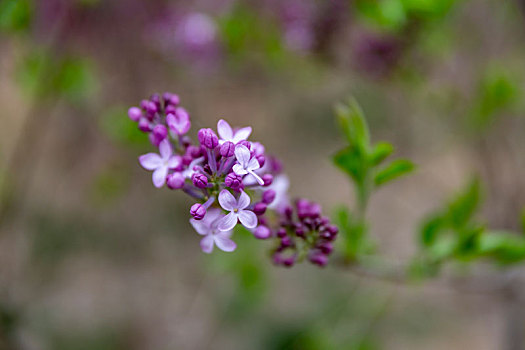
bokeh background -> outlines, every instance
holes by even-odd
[[[132,349],[502,349],[511,342],[509,332],[524,331],[524,324],[515,324],[517,306],[498,296],[464,292],[436,282],[407,285],[367,278],[335,266],[322,269],[306,264],[289,269],[273,266],[267,252],[271,245],[248,236],[235,237],[240,248],[233,254],[216,251],[208,257],[199,250],[199,238],[188,223],[190,200],[180,193],[154,189],[149,173],[139,167],[136,156],[152,150],[146,138],[126,116],[127,108],[154,93],[177,92],[192,118],[193,128],[214,127],[221,117],[238,126],[253,125],[253,139],[263,142],[268,152],[279,155],[291,180],[291,195],[319,200],[328,216],[341,204],[352,206],[354,199],[349,180],[332,165],[331,156],[344,145],[331,109],[335,103],[354,95],[365,111],[374,141],[385,140],[395,144],[398,154],[418,163],[418,172],[376,193],[369,211],[372,235],[382,255],[403,263],[419,249],[416,234],[422,219],[465,184],[472,174],[480,174],[485,190],[484,218],[492,228],[516,229],[525,197],[524,116],[525,60],[525,6],[521,0],[201,0],[195,1],[135,0],[0,0],[0,179],[1,183],[0,242],[0,349],[60,349],[103,350]]]

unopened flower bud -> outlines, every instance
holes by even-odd
[[[239,189],[242,185],[242,177],[232,172],[233,173],[228,174],[225,179],[225,184],[226,186],[231,188],[231,189],[235,190]]]
[[[232,157],[234,154],[235,150],[235,146],[232,142],[228,141],[227,141],[223,143],[220,148],[220,152],[221,156],[226,157]]]
[[[270,204],[274,201],[276,196],[276,192],[274,190],[270,189],[263,192],[262,197],[262,202],[266,204]]]
[[[169,189],[179,189],[183,187],[185,182],[185,179],[181,172],[176,172],[172,174],[168,174],[166,183]]]
[[[285,237],[287,234],[286,229],[281,227],[277,230],[276,235],[280,238]]]
[[[318,246],[318,247],[323,253],[327,255],[332,253],[331,252],[333,251],[333,247],[332,243],[328,242],[323,242],[323,243]]]
[[[263,154],[259,154],[261,155],[257,155],[256,158],[261,168],[262,167],[263,167],[265,163],[266,158],[265,157]]]
[[[309,258],[309,259],[312,263],[322,267],[326,265],[328,262],[328,257],[324,254],[320,252],[319,252],[312,254]]]
[[[204,189],[205,188],[208,186],[208,179],[204,174],[198,173],[194,173],[191,178],[194,185],[198,188]]]
[[[204,128],[199,130],[198,135],[199,142],[207,148],[210,149],[214,149],[218,144],[218,138],[217,136],[212,129],[208,128]]]
[[[271,235],[271,231],[268,227],[261,225],[259,225],[254,231],[253,233],[256,238],[261,239],[266,239],[270,237]]]
[[[264,185],[262,186],[270,186],[273,182],[273,176],[270,174],[265,174],[262,176],[263,182],[264,180]]]
[[[160,124],[157,124],[153,129],[153,134],[156,140],[159,142],[165,139],[168,133],[167,129],[164,125]]]
[[[131,107],[130,109],[129,107],[128,114],[129,118],[133,121],[138,122],[142,116],[142,112],[140,108],[136,107]]]
[[[190,213],[196,221],[197,220],[202,220],[204,217],[206,213],[206,209],[203,205],[199,203],[195,203],[190,209]]]
[[[163,99],[164,101],[166,106],[170,105],[172,106],[176,106],[180,103],[180,99],[178,95],[171,93],[167,92],[163,94]]]
[[[267,206],[265,203],[261,202],[254,204],[253,212],[257,215],[262,215],[266,212]]]
[[[141,118],[138,123],[138,127],[141,131],[145,132],[149,132],[152,131],[152,128],[149,121],[145,118]]]

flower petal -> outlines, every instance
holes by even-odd
[[[219,203],[223,209],[227,211],[231,211],[237,208],[237,201],[233,195],[227,190],[222,190],[219,194],[218,199]]]
[[[246,227],[247,228],[255,228],[257,225],[258,219],[257,221],[257,216],[252,211],[246,210],[242,210],[238,212],[238,218],[242,225]]]
[[[167,164],[168,166],[168,168],[173,169],[179,167],[179,166],[182,162],[182,160],[181,156],[177,155],[175,155],[170,157]]]
[[[237,208],[240,210],[245,209],[250,203],[250,198],[248,194],[245,193],[247,192],[241,191],[240,197],[239,198],[237,202]]]
[[[141,155],[139,158],[139,162],[141,166],[147,170],[154,170],[161,166],[162,164],[162,159],[158,154],[154,153],[147,153],[149,154]]]
[[[199,221],[202,221],[207,223],[211,226],[209,227],[213,226],[211,224],[219,219],[221,215],[221,210],[216,208],[212,208],[206,211],[205,217]]]
[[[235,174],[240,175],[246,175],[248,172],[239,164],[234,164],[232,168]]]
[[[250,127],[246,127],[240,129],[235,132],[232,142],[235,144],[241,141],[245,140],[249,137],[252,132],[252,128]]]
[[[219,219],[218,226],[217,226],[220,231],[229,231],[233,229],[237,223],[237,214],[232,212],[227,215]]]
[[[205,222],[204,219],[200,220],[190,219],[190,223],[198,234],[203,235],[207,235],[211,233],[210,231],[209,222]],[[205,217],[209,214],[207,213]]]
[[[233,137],[233,131],[231,127],[225,120],[222,119],[218,121],[217,128],[218,133],[220,137],[224,140],[230,141]]]
[[[251,155],[250,151],[246,146],[242,145],[237,145],[235,149],[235,155],[238,162],[244,167],[245,169],[248,164],[250,160]]]
[[[173,153],[172,147],[170,142],[167,138],[160,142],[159,147],[159,152],[162,158],[162,159],[166,160],[170,158]]]
[[[152,177],[153,183],[155,187],[159,188],[163,186],[166,180],[166,177],[168,173],[168,168],[165,166],[161,166],[154,171]]]
[[[213,235],[210,234],[210,235],[205,236],[200,242],[200,246],[203,252],[207,253],[211,253],[213,251],[214,241]]]
[[[247,170],[256,170],[260,168],[260,165],[257,159],[255,158],[251,158],[253,159],[250,159],[246,167]]]
[[[236,247],[236,243],[232,241],[229,237],[229,235],[227,236],[223,236],[219,234],[213,236],[214,238],[215,243],[219,249],[220,249],[226,252],[231,252],[235,250],[237,246]]]

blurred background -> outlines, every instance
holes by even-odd
[[[519,227],[518,215],[525,202],[524,114],[525,62],[525,4],[520,0],[192,0],[0,0],[0,331],[0,349],[60,349],[103,350],[132,349],[502,349],[509,341],[509,308],[503,299],[481,293],[466,293],[435,283],[405,286],[362,277],[334,266],[322,269],[306,264],[289,269],[272,266],[268,253],[270,245],[243,234],[236,237],[239,249],[234,253],[201,254],[198,236],[188,223],[190,200],[182,194],[153,188],[150,174],[139,167],[137,156],[152,150],[146,138],[127,117],[127,109],[153,93],[176,92],[192,117],[193,135],[199,127],[214,127],[221,117],[238,126],[253,125],[252,139],[264,143],[268,152],[279,155],[291,180],[291,194],[319,201],[328,216],[341,204],[352,206],[354,199],[349,180],[332,165],[331,156],[344,145],[331,109],[335,103],[354,95],[366,113],[374,141],[385,140],[394,143],[398,153],[417,162],[418,172],[380,191],[372,200],[369,217],[379,252],[396,261],[407,261],[419,247],[414,235],[424,217],[463,186],[472,173],[482,176],[486,201],[482,214],[490,226],[510,230]],[[514,324],[518,333],[525,330],[523,324]]]

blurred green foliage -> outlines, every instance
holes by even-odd
[[[420,239],[425,257],[425,261],[435,264],[439,264],[448,260],[470,261],[481,258],[486,258],[500,264],[506,264],[518,262],[525,259],[525,235],[516,233],[488,230],[483,223],[476,219],[476,215],[482,201],[481,186],[478,179],[474,179],[460,192],[446,204],[444,208],[435,213],[424,222],[420,231]]]
[[[137,123],[130,120],[127,115],[127,109],[123,106],[114,106],[105,110],[105,111],[101,116],[99,120],[99,126],[103,133],[105,134],[113,141],[127,147],[146,149],[149,144],[148,138],[137,128]]]
[[[4,31],[9,33],[12,32],[18,33],[27,31],[30,27],[33,14],[33,3],[29,0],[0,0],[0,31]]]
[[[55,56],[51,51],[45,50],[34,50],[21,60],[17,70],[17,79],[28,96],[35,96],[41,99],[46,99],[56,97],[63,97],[71,103],[80,103],[90,96],[96,90],[96,85],[95,70],[89,59],[69,56],[61,57]]]
[[[343,246],[345,259],[352,261],[357,259],[359,255],[370,253],[373,246],[367,235],[367,225],[365,219],[365,214],[369,198],[373,192],[381,186],[413,171],[415,167],[413,163],[406,159],[396,159],[385,165],[382,165],[395,150],[391,144],[384,142],[371,145],[369,131],[363,112],[355,100],[351,100],[348,104],[341,104],[336,107],[335,112],[347,144],[345,148],[336,153],[334,157],[334,163],[348,175],[353,184],[357,199],[357,215],[352,215],[347,208],[338,209],[336,222],[340,225],[341,235],[340,240]]]
[[[451,8],[460,0],[356,0],[355,5],[359,18],[379,29],[392,32],[400,32],[406,27],[416,21],[425,21],[427,22],[440,19],[449,13]]]

